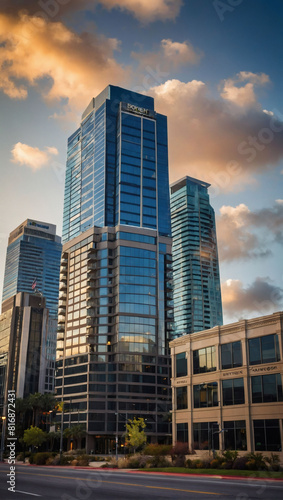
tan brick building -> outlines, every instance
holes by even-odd
[[[244,453],[252,451],[262,451],[265,455],[269,452],[278,453],[283,462],[282,444],[283,436],[283,402],[282,385],[283,363],[283,337],[282,332],[283,312],[278,312],[270,315],[218,327],[180,337],[170,343],[172,362],[172,391],[173,403],[172,418],[173,442],[179,441],[188,442],[190,447],[201,455],[213,450],[236,449]]]

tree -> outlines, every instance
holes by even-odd
[[[80,424],[76,424],[78,425],[71,426],[70,428],[66,428],[64,431],[64,437],[68,439],[73,440],[76,442],[76,446],[74,448],[78,447],[78,443],[80,443],[82,437],[84,437],[86,433],[82,425]]]
[[[38,427],[30,426],[30,428],[25,430],[23,439],[24,443],[28,446],[32,446],[37,447],[41,445],[46,441],[47,437],[46,433],[39,428]]]
[[[126,423],[127,432],[126,436],[127,444],[133,447],[134,451],[146,443],[147,438],[144,430],[146,426],[146,424],[143,418],[137,418],[139,419],[134,418],[133,420],[129,419],[127,425]]]

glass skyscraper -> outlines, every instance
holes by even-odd
[[[46,306],[49,310],[50,316],[56,319],[58,312],[59,278],[61,254],[62,250],[61,238],[56,235],[56,226],[48,223],[28,219],[10,233],[8,243],[5,270],[2,302],[15,295],[19,292],[25,292],[32,293],[32,285],[36,283],[36,288],[46,299]]]
[[[209,184],[190,177],[186,177],[170,185],[171,193],[172,252],[173,262],[174,306],[175,335],[178,336],[208,329],[223,323],[219,268],[214,210],[210,204],[208,190]]]
[[[167,138],[167,118],[155,112],[152,98],[110,85],[97,97],[93,99],[83,115],[80,128],[69,138],[65,193],[63,237],[64,242],[61,269],[57,355],[57,396],[66,402],[65,426],[70,420],[83,423],[87,431],[86,448],[98,452],[110,452],[115,446],[115,438],[119,437],[119,448],[124,442],[126,419],[142,415],[146,420],[149,439],[167,442],[170,434],[169,411],[171,407],[168,343],[171,338],[172,324],[172,270]]]
[[[30,294],[41,294],[45,299],[46,307],[48,310],[48,328],[45,343],[44,355],[46,358],[46,364],[45,391],[50,392],[54,391],[56,347],[58,306],[60,265],[62,248],[61,239],[56,233],[56,226],[48,223],[28,219],[10,233],[8,243],[5,270],[2,304],[2,311],[4,303],[20,292],[26,292]]]

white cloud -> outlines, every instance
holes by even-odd
[[[241,71],[243,72],[238,73],[235,78],[224,80],[223,84],[223,88],[221,93],[221,97],[241,107],[245,107],[245,108],[256,105],[257,101],[255,93],[255,86],[261,86],[265,85],[270,82],[269,76],[263,73],[257,74],[250,72],[245,72]],[[239,83],[248,82],[244,85],[239,87]]]
[[[131,12],[136,18],[144,22],[150,22],[158,20],[164,20],[175,19],[178,15],[180,11],[183,1],[181,0],[100,0],[98,1],[108,9],[117,8]]]
[[[78,35],[59,22],[51,22],[21,13],[18,17],[0,13],[0,63],[2,67],[0,79],[0,89],[11,98],[26,99],[28,91],[28,86],[36,86],[46,100],[58,100],[65,99],[68,103],[68,109],[75,110],[81,113],[93,95],[96,95],[111,82],[118,84],[123,82],[128,72],[114,60],[113,52],[119,48],[119,41],[94,34],[84,33]],[[42,80],[48,78],[49,86],[41,85]]]
[[[242,107],[233,105],[225,99],[212,97],[205,82],[193,80],[186,83],[176,79],[172,79],[150,89],[148,93],[155,98],[155,105],[158,112],[168,115],[170,168],[170,178],[172,182],[185,175],[190,175],[204,180],[211,183],[215,193],[220,190],[234,190],[237,186],[240,190],[248,183],[253,182],[253,174],[263,172],[278,164],[283,156],[283,123],[274,116],[270,116],[263,112],[258,101],[254,106]]]
[[[46,147],[44,151],[43,151],[36,147],[29,146],[29,145],[18,142],[14,146],[11,152],[12,154],[12,162],[22,165],[26,165],[35,171],[40,169],[45,166],[50,162],[53,155],[58,155],[58,150],[54,147]]]
[[[237,320],[245,318],[247,316],[260,316],[274,312],[282,309],[283,301],[283,289],[273,284],[273,282],[267,277],[259,277],[251,284],[246,286],[239,280],[230,279],[222,283],[222,300],[224,312],[227,316],[233,320]]]
[[[151,51],[143,53],[142,51],[138,52],[132,52],[131,56],[139,62],[139,70],[148,73],[149,69],[162,75],[163,79],[169,76],[170,72],[181,66],[198,63],[202,55],[200,51],[195,49],[188,41],[180,42],[175,42],[170,39],[163,39],[160,44],[159,48],[155,51]]]
[[[251,211],[245,204],[241,204],[235,207],[229,206],[222,206],[220,210],[220,216],[217,217],[217,223],[218,245],[220,260],[224,261],[243,260],[247,260],[261,257],[265,257],[271,254],[270,245],[275,242],[281,244],[283,243],[283,200],[277,200],[273,207],[263,207],[262,209]]]

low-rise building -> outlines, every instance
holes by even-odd
[[[283,400],[282,385],[283,363],[282,337],[283,312],[278,312],[270,315],[222,326],[183,336],[171,342],[173,407],[172,416],[173,442],[188,442],[190,450],[194,450],[201,455],[213,450],[223,451],[227,449],[238,450],[244,453],[253,452],[269,452],[278,453],[283,462],[282,444],[283,436]]]

